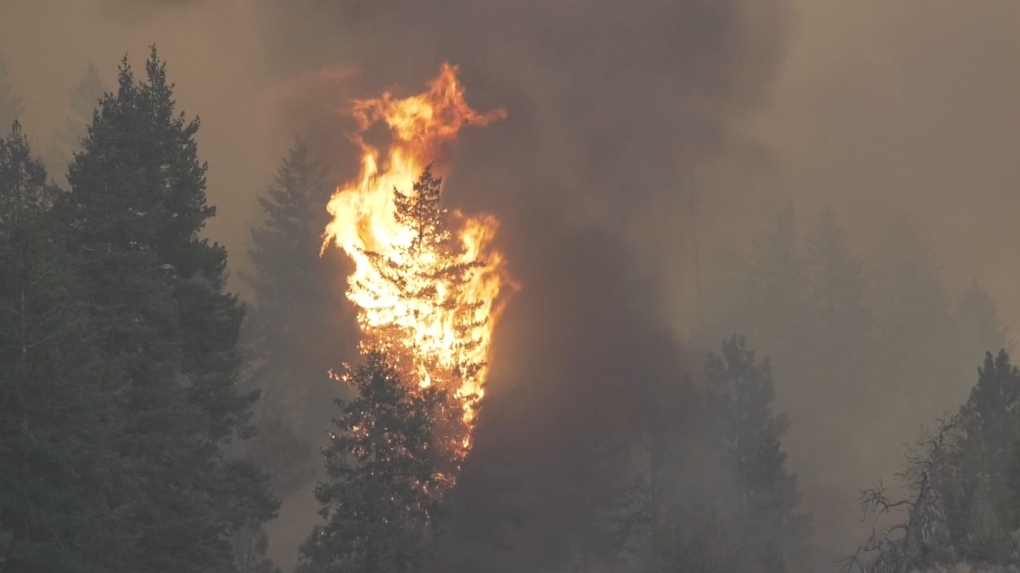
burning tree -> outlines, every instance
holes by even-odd
[[[467,454],[476,405],[483,395],[492,330],[501,310],[500,292],[507,280],[502,255],[491,246],[498,224],[492,216],[450,215],[441,203],[441,179],[432,175],[431,160],[440,146],[453,139],[464,124],[484,125],[504,116],[502,109],[482,115],[467,107],[454,67],[445,65],[427,93],[399,100],[386,93],[382,98],[355,102],[353,111],[362,133],[379,120],[390,126],[391,140],[386,161],[380,161],[381,152],[358,136],[356,141],[363,149],[362,172],[357,180],[334,194],[327,207],[333,218],[325,230],[326,243],[335,242],[355,263],[346,296],[358,307],[358,322],[363,334],[362,351],[378,350],[386,352],[408,384],[422,389],[438,385],[462,410],[461,421],[441,429],[443,448],[454,465]]]
[[[437,424],[436,412],[444,411],[445,394],[434,385],[414,392],[403,382],[396,368],[381,351],[367,353],[367,363],[355,369],[348,367],[340,378],[357,389],[360,396],[348,403],[337,399],[341,411],[324,452],[329,481],[316,487],[316,499],[324,505],[320,513],[328,524],[316,528],[301,549],[304,571],[356,571],[364,573],[421,570],[429,556],[436,532],[435,523],[442,509],[441,494],[445,486],[443,475],[437,470],[434,428]]]

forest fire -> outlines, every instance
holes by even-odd
[[[431,163],[442,145],[453,140],[464,125],[484,125],[506,117],[503,109],[481,114],[467,107],[455,67],[445,64],[427,92],[400,100],[387,93],[377,99],[355,101],[352,112],[360,127],[355,141],[362,148],[362,166],[359,178],[337,189],[327,207],[334,219],[326,226],[324,250],[332,241],[354,260],[355,269],[348,279],[347,297],[357,306],[363,350],[382,349],[396,362],[405,376],[423,388],[433,384],[450,393],[463,409],[462,426],[448,437],[457,444],[458,458],[467,454],[477,404],[483,395],[492,333],[502,307],[500,294],[508,283],[503,256],[492,245],[499,222],[492,216],[469,216],[456,212],[449,215],[439,202],[441,180],[431,174]],[[365,141],[363,135],[370,127],[383,121],[389,128],[391,141],[385,152]]]

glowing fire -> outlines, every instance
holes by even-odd
[[[502,109],[482,115],[467,106],[453,66],[444,65],[427,92],[400,100],[387,93],[378,99],[355,101],[352,112],[360,127],[355,141],[362,148],[362,168],[358,179],[338,189],[327,206],[334,219],[326,228],[323,250],[333,241],[356,263],[348,282],[347,296],[359,309],[358,319],[363,335],[362,348],[384,348],[407,375],[424,388],[431,384],[450,391],[463,408],[463,427],[450,438],[459,444],[460,456],[467,453],[476,405],[483,395],[492,333],[502,308],[500,294],[507,284],[503,256],[491,246],[499,223],[492,216],[466,216],[456,211],[451,218],[441,209],[433,213],[449,227],[432,229],[428,238],[421,222],[409,221],[398,208],[401,200],[420,201],[430,192],[438,199],[438,179],[420,190],[415,187],[442,145],[454,139],[464,125],[483,125],[506,117]],[[385,155],[361,136],[376,122],[386,122],[392,139]]]

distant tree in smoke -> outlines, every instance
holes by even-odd
[[[915,407],[907,411],[884,412],[883,417],[909,423],[915,427],[937,413],[953,408],[963,400],[967,386],[959,379],[960,366],[957,362],[950,313],[950,298],[940,275],[940,271],[931,242],[910,219],[902,218],[892,224],[882,239],[872,270],[871,295],[874,304],[879,351],[874,360],[883,366],[881,373],[886,393],[887,405],[897,404],[898,400],[889,396],[909,397]]]
[[[328,477],[316,487],[315,497],[323,505],[320,514],[327,523],[315,528],[301,549],[302,561],[299,571],[311,573],[345,571],[368,573],[427,571],[444,508],[440,495],[445,488],[443,476],[439,475],[433,429],[445,398],[436,386],[414,391],[382,352],[367,353],[366,363],[356,368],[345,367],[343,379],[357,390],[357,396],[348,402],[338,399],[339,412],[328,445],[323,449]]]
[[[760,348],[772,355],[787,357],[793,357],[808,320],[805,303],[808,296],[805,261],[799,244],[794,207],[790,205],[778,212],[771,224],[754,238],[748,258],[735,279],[715,290],[719,293],[713,303],[713,316],[707,320],[706,332],[701,335],[701,339],[719,339],[733,332],[742,332]]]
[[[14,121],[18,120],[24,112],[24,108],[20,99],[16,94],[10,78],[9,60],[4,54],[0,53],[0,129],[4,132],[10,128]]]
[[[825,426],[832,429],[830,439],[825,441],[825,447],[846,450],[858,427],[857,420],[867,412],[880,392],[880,387],[873,382],[871,357],[875,352],[874,322],[867,290],[868,285],[863,266],[853,252],[847,235],[839,225],[835,211],[825,209],[805,239],[805,268],[807,288],[805,307],[807,315],[798,355],[784,358],[804,363],[798,370],[804,376],[795,389],[805,406],[796,412],[797,419],[807,427]],[[835,410],[816,407],[823,402],[844,404]]]
[[[1000,315],[995,301],[987,291],[978,281],[974,280],[956,300],[952,310],[951,319],[958,350],[957,359],[962,368],[961,374],[968,380],[973,373],[973,365],[979,361],[986,352],[1004,349],[1012,352],[1013,344],[1009,337],[1009,330]]]
[[[749,566],[768,562],[763,558],[778,549],[790,555],[804,548],[807,536],[807,516],[798,512],[800,497],[796,477],[786,467],[786,454],[782,448],[781,440],[789,425],[788,418],[771,410],[774,392],[769,361],[756,362],[754,351],[748,349],[742,337],[733,337],[724,342],[720,354],[712,354],[706,364],[706,377],[710,386],[709,411],[725,474],[729,477],[729,510],[736,518],[736,535],[747,545],[758,549],[744,552],[752,554]]]
[[[107,91],[96,67],[90,64],[77,84],[68,91],[71,114],[61,127],[57,129],[43,153],[43,158],[50,173],[61,181],[65,174],[73,153],[78,150],[100,100]]]
[[[330,217],[325,208],[334,187],[329,183],[324,168],[314,161],[307,146],[299,139],[284,158],[268,190],[258,199],[264,222],[251,232],[251,273],[242,273],[242,279],[251,290],[254,303],[242,331],[247,357],[246,385],[263,391],[255,422],[260,431],[252,446],[255,455],[273,476],[274,490],[283,496],[295,492],[313,479],[322,429],[331,417],[327,407],[339,390],[328,374],[341,351],[353,341],[353,317],[340,288],[343,278],[342,262],[337,253],[328,251],[320,258],[321,232]]]

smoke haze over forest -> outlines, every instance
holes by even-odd
[[[893,474],[923,425],[965,401],[982,357],[969,355],[946,366],[962,376],[917,399],[924,387],[891,374],[858,373],[875,380],[832,393],[818,382],[821,362],[840,353],[877,352],[835,343],[800,362],[800,345],[811,336],[777,334],[734,304],[754,243],[793,204],[799,243],[829,207],[868,277],[868,300],[893,300],[882,274],[895,245],[929,240],[948,307],[977,279],[1007,325],[1020,324],[1020,266],[1014,264],[1020,229],[1014,222],[1020,174],[1013,156],[1020,141],[1020,80],[1007,70],[1020,48],[1020,7],[1014,1],[870,0],[838,3],[809,0],[517,0],[509,3],[486,0],[6,0],[0,10],[0,53],[8,56],[13,87],[26,106],[22,121],[35,149],[42,149],[67,116],[67,92],[93,63],[107,86],[115,86],[116,65],[125,52],[137,68],[153,43],[167,63],[179,110],[200,117],[199,157],[209,162],[208,201],[219,210],[206,232],[230,251],[231,289],[250,296],[238,277],[249,270],[250,229],[262,223],[257,198],[299,135],[336,184],[357,175],[358,149],[350,143],[349,101],[390,91],[399,96],[419,93],[444,61],[459,66],[469,103],[475,110],[507,109],[507,120],[464,131],[438,161],[452,207],[496,214],[511,274],[522,283],[496,333],[489,398],[479,422],[476,451],[465,469],[463,501],[455,502],[450,530],[467,536],[481,519],[487,471],[498,468],[536,487],[524,505],[547,510],[516,541],[526,548],[499,565],[506,571],[535,570],[561,558],[556,533],[575,527],[580,503],[568,494],[577,471],[570,456],[582,443],[638,440],[640,421],[665,385],[690,379],[698,386],[705,355],[737,328],[775,365],[775,410],[789,415],[792,425],[783,444],[816,523],[819,556],[850,552],[863,537],[855,502],[859,489]],[[317,516],[310,501],[300,519],[285,502],[283,513],[295,531],[278,532],[277,562],[291,562]],[[448,563],[469,571],[474,557],[446,547]],[[921,361],[939,353],[927,348],[903,353]],[[881,323],[889,307],[876,302],[870,317]],[[337,363],[354,358],[351,344],[338,352]],[[924,249],[904,246],[903,261]]]

